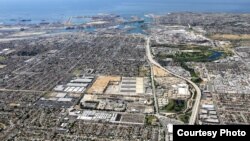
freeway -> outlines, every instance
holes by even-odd
[[[201,98],[201,91],[200,89],[195,83],[188,79],[178,75],[170,71],[163,67],[157,62],[153,59],[150,48],[150,37],[149,37],[145,40],[147,41],[146,46],[146,53],[147,57],[151,64],[149,65],[154,65],[162,69],[168,73],[174,76],[184,80],[186,81],[194,87],[196,91],[196,99],[193,107],[191,116],[189,120],[189,124],[192,125],[194,125],[196,121],[196,118],[198,114],[199,106]],[[157,100],[155,94],[154,93],[155,99],[156,102]],[[156,108],[157,109],[158,105]]]
[[[151,79],[152,89],[154,97],[154,102],[155,106],[153,107],[155,107],[156,115],[159,115],[159,111],[158,102],[156,95],[155,88],[154,79],[154,75],[153,68],[152,64],[150,64],[151,70]]]

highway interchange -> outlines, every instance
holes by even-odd
[[[194,87],[196,91],[196,98],[195,102],[193,106],[191,117],[190,116],[189,123],[190,125],[194,125],[195,124],[198,113],[199,106],[201,98],[201,91],[200,89],[195,83],[188,79],[178,75],[170,71],[163,67],[157,62],[153,59],[153,57],[151,53],[150,46],[150,37],[147,37],[146,40],[146,54],[148,59],[150,63],[151,69],[153,65],[154,65],[162,69],[168,73],[174,76],[186,81]],[[156,111],[156,115],[159,115],[159,109],[158,107],[156,95],[154,91],[154,81],[152,81],[153,92],[154,96],[155,106]],[[154,75],[152,69],[151,70],[151,79],[153,80]]]

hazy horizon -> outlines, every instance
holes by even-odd
[[[204,1],[198,0],[0,0],[0,21],[6,21],[4,20],[23,18],[28,18],[34,20],[39,20],[43,19],[50,20],[56,20],[71,16],[92,15],[100,13],[105,13],[125,15],[140,15],[152,13],[158,14],[162,14],[170,12],[213,12],[246,13],[250,13],[250,0],[202,0]]]

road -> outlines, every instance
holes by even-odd
[[[163,67],[157,62],[153,59],[150,48],[150,37],[148,37],[146,42],[147,42],[146,45],[146,53],[147,57],[151,64],[149,65],[154,65],[162,69],[168,73],[183,80],[184,80],[190,84],[195,88],[196,92],[196,98],[195,102],[193,106],[191,117],[190,116],[189,123],[190,125],[194,125],[196,120],[196,118],[198,114],[199,106],[201,98],[201,91],[200,89],[195,83],[188,79],[178,75],[170,71]],[[156,97],[154,93],[155,99]],[[154,100],[157,101],[157,99]]]
[[[21,92],[34,93],[45,93],[48,91],[44,91],[32,90],[22,90],[8,89],[0,89],[0,92]]]

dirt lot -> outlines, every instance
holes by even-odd
[[[168,87],[174,85],[182,83],[186,82],[185,81],[180,79],[181,78],[173,77],[163,77],[159,78],[155,78],[155,81],[160,84],[160,85],[164,87]]]
[[[211,38],[219,40],[250,40],[250,34],[214,34],[216,35],[212,35]]]
[[[121,77],[117,76],[99,76],[95,82],[93,84],[88,90],[87,93],[94,94],[92,93],[103,94],[104,92],[104,91],[108,85],[110,83],[108,82],[116,81],[120,81],[121,79]]]
[[[168,76],[171,75],[167,73],[167,72],[156,66],[153,66],[154,75],[157,77],[161,77]]]

